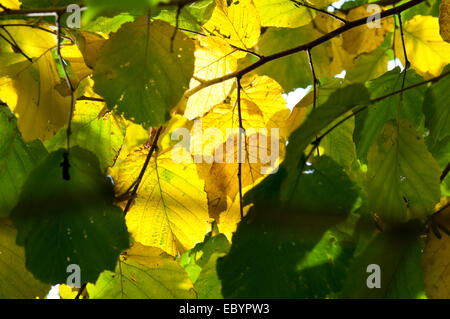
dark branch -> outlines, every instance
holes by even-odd
[[[360,19],[352,21],[335,30],[328,33],[308,43],[264,57],[252,64],[240,70],[215,79],[209,80],[186,92],[185,96],[189,97],[204,88],[239,76],[241,77],[246,74],[271,61],[313,48],[351,29],[362,25],[366,23],[368,16]],[[412,7],[426,0],[412,0],[408,2],[380,13],[380,18],[384,18],[396,14]]]

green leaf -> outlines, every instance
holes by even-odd
[[[296,88],[305,87],[311,83],[311,79],[310,69],[307,56],[305,52],[300,52],[267,63],[257,69],[257,73],[261,75],[267,75],[276,80],[283,88],[287,92],[291,91]],[[262,34],[258,43],[258,52],[264,56],[269,55],[288,49],[292,48],[292,43],[298,43],[298,39],[302,39],[304,35],[304,31],[300,28],[295,29],[283,28],[270,28]]]
[[[42,283],[34,278],[32,274],[25,268],[25,258],[24,249],[21,247],[16,245],[16,231],[9,220],[0,217],[0,299],[25,299],[44,298],[50,290],[50,285]]]
[[[337,90],[329,96],[328,100],[324,104],[317,108],[312,110],[308,117],[298,129],[291,134],[284,163],[288,169],[294,172],[296,167],[303,161],[303,153],[306,148],[320,132],[333,122],[334,120],[343,115],[357,105],[362,105],[368,103],[369,99],[369,95],[367,90],[362,84],[353,84]],[[297,179],[297,174],[301,173],[299,171],[290,175],[287,184],[292,184],[292,181]]]
[[[342,227],[335,226],[344,221],[356,203],[358,193],[354,185],[340,167],[328,157],[320,157],[299,180],[297,189],[291,202],[285,205],[279,201],[280,185],[287,176],[285,168],[281,166],[278,173],[267,178],[246,196],[246,204],[251,200],[254,205],[246,217],[240,224],[234,236],[230,253],[218,261],[218,273],[223,285],[224,298],[323,298],[332,297],[339,291],[355,246],[351,240],[352,224]]]
[[[262,26],[288,27],[293,28],[308,24],[313,17],[306,7],[296,6],[291,0],[254,0],[255,5],[260,16]]]
[[[381,49],[377,49],[372,52],[368,53],[364,53],[360,55],[353,61],[353,65],[348,68],[345,78],[347,80],[351,83],[363,83],[369,80],[379,77],[387,71],[388,61],[388,57],[385,50]]]
[[[112,16],[122,12],[127,12],[132,13],[138,15],[146,14],[148,10],[154,7],[161,2],[163,3],[168,1],[166,0],[130,0],[126,1],[118,0],[87,0],[86,2],[88,9],[85,14],[88,21],[100,15],[108,16]]]
[[[400,298],[411,299],[424,297],[424,289],[423,272],[420,263],[420,258],[423,247],[416,224],[408,224],[392,229],[386,230],[376,236],[365,249],[357,256],[348,273],[342,293],[339,297],[344,298]],[[366,281],[373,282],[367,278],[373,273],[367,271],[367,267],[373,264],[380,266],[380,274],[381,286],[378,288],[369,288]]]
[[[72,118],[72,123],[70,141],[71,146],[77,145],[94,153],[99,157],[101,170],[113,165],[123,143],[126,131],[126,123],[121,117],[117,116],[112,112],[103,112],[104,103],[100,102],[86,101],[77,101],[74,114]],[[56,136],[45,142],[45,146],[49,152],[55,151],[66,146],[66,129],[59,131]]]
[[[397,118],[397,107],[400,102],[400,93],[391,97],[386,98],[371,106],[366,110],[356,115],[356,122],[354,134],[354,140],[356,145],[358,158],[366,163],[366,157],[370,146],[381,131],[385,123],[389,120]],[[400,114],[401,118],[407,119],[416,127],[419,125],[423,118],[421,107],[426,86],[420,86],[413,89],[405,91],[402,98],[402,103],[400,106]],[[403,76],[398,67],[378,78],[367,83],[367,87],[371,93],[371,98],[375,99],[401,89]],[[412,70],[406,73],[405,87],[418,83],[424,80]]]
[[[91,299],[119,299],[123,298],[136,299],[191,299],[197,297],[192,283],[183,267],[169,255],[158,248],[146,246],[136,243],[131,249],[123,254],[120,258],[117,266],[115,272],[107,271],[101,274],[95,285],[91,284],[87,284],[87,290]]]
[[[425,95],[423,106],[423,111],[425,115],[425,125],[430,131],[429,143],[433,144],[450,135],[450,109],[449,105],[450,97],[450,76],[447,76],[442,79],[428,88]],[[443,71],[442,73],[450,72],[450,64]]]
[[[140,17],[133,23],[124,24],[105,44],[102,49],[94,71],[94,90],[105,98],[109,109],[113,109],[117,104],[117,112],[123,113],[125,117],[145,126],[158,126],[165,123],[169,118],[169,111],[178,103],[188,86],[194,70],[194,42],[181,32],[177,32],[173,42],[173,52],[171,52],[171,37],[175,30],[168,23],[157,20],[150,24],[145,17]]]
[[[395,121],[388,121],[369,150],[368,157],[367,188],[370,207],[383,221],[391,223],[401,223],[417,218],[423,218],[433,211],[434,205],[440,201],[440,183],[439,179],[441,171],[437,163],[427,149],[423,139],[415,129],[411,123],[402,119],[398,125]]]
[[[52,153],[31,172],[23,188],[19,202],[12,212],[11,217],[18,231],[17,238],[17,244],[25,247],[26,261],[27,268],[41,281],[52,284],[65,283],[68,275],[66,271],[68,264],[78,264],[81,269],[81,282],[94,282],[103,270],[114,270],[119,253],[128,247],[129,243],[124,217],[121,209],[112,204],[113,196],[113,187],[110,180],[102,175],[97,158],[88,151],[74,146],[70,151],[70,180],[63,179],[63,171],[62,167],[64,149]]]
[[[29,173],[46,154],[46,150],[40,141],[25,143],[17,127],[17,120],[7,107],[0,106],[0,134],[1,138],[0,145],[0,217],[8,216],[11,210],[16,204],[22,187]]]
[[[327,135],[323,139],[319,145],[324,149],[324,154],[329,156],[344,168],[350,168],[353,162],[356,158],[356,152],[355,145],[353,141],[353,133],[355,125],[354,118],[350,118],[341,124]]]
[[[199,299],[218,299],[223,298],[221,291],[222,285],[216,270],[216,265],[218,258],[222,257],[228,253],[230,248],[230,244],[225,235],[221,234],[213,236],[211,233],[205,236],[205,241],[196,245],[195,247],[184,254],[181,258],[184,269],[185,268],[194,284]]]
[[[215,6],[215,2],[211,0],[201,0],[193,3],[188,6],[184,6],[180,11],[178,19],[178,27],[192,31],[202,32],[201,26],[210,19]],[[169,22],[172,26],[176,26],[177,22],[177,14],[178,8],[174,6],[173,8],[169,8],[158,11],[154,18]],[[197,34],[190,32],[186,32],[186,35],[193,37],[197,37]]]

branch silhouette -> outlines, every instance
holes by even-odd
[[[223,82],[230,79],[243,76],[248,73],[269,62],[300,52],[309,50],[349,30],[362,25],[365,24],[370,16],[352,21],[312,41],[287,50],[282,51],[271,55],[265,56],[256,62],[238,71],[210,80],[204,82],[186,92],[185,95],[187,97],[191,96],[201,90],[212,85]],[[404,4],[381,12],[380,13],[380,18],[384,18],[399,13],[425,1],[426,0],[412,0]]]

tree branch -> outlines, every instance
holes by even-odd
[[[356,20],[352,21],[308,43],[264,57],[252,64],[240,70],[215,79],[209,80],[193,88],[185,93],[186,98],[187,97],[191,96],[202,89],[210,86],[239,76],[241,77],[246,74],[271,61],[313,48],[351,29],[362,25],[366,23],[369,16]],[[404,4],[387,10],[380,13],[380,18],[384,18],[396,14],[412,7],[426,0],[412,0]]]

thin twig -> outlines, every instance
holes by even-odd
[[[163,126],[159,127],[156,133],[149,151],[143,166],[137,179],[135,180],[130,188],[132,188],[130,195],[130,199],[128,200],[124,210],[124,214],[125,216],[128,212],[132,204],[137,193],[137,191],[144,176],[148,166],[151,158],[154,152],[157,147],[157,143],[163,128]]]
[[[440,177],[440,182],[442,183],[450,171],[450,163],[448,163],[446,167],[444,169]]]
[[[312,58],[311,51],[310,49],[307,50],[308,58],[312,74],[313,80],[313,109],[317,108],[316,107],[317,95],[317,89],[316,84],[317,86],[317,80],[315,72]],[[317,149],[317,156],[320,156],[320,152],[318,146]]]
[[[237,177],[238,175],[239,189],[239,196],[240,212],[241,220],[244,216],[243,215],[243,205],[242,184],[242,146],[241,148],[242,140],[242,133],[244,133],[245,132],[243,126],[242,122],[241,105],[241,88],[242,90],[241,81],[241,77],[236,77],[237,89],[238,116],[239,120],[239,126],[238,149],[238,172]],[[246,143],[246,139],[245,134],[244,135],[244,143]]]
[[[68,124],[67,129],[67,153],[71,152],[70,151],[70,141],[71,129],[71,125],[74,109],[74,88],[71,82],[68,74],[66,69],[64,60],[61,54],[61,30],[60,19],[61,15],[57,12],[55,15],[55,21],[57,32],[57,55],[62,68],[67,86],[71,94],[71,98]]]
[[[302,45],[267,56],[262,57],[261,59],[242,69],[211,80],[206,81],[193,88],[185,93],[186,98],[187,97],[191,96],[200,90],[215,84],[240,76],[241,77],[248,73],[269,62],[303,51],[313,48],[351,29],[362,25],[366,23],[368,16],[357,20],[352,21],[312,41]],[[380,12],[380,18],[384,18],[406,10],[426,0],[412,0],[397,7],[384,11]]]
[[[80,299],[81,296],[85,290],[87,285],[87,283],[84,283],[80,288],[77,294],[74,299]]]

